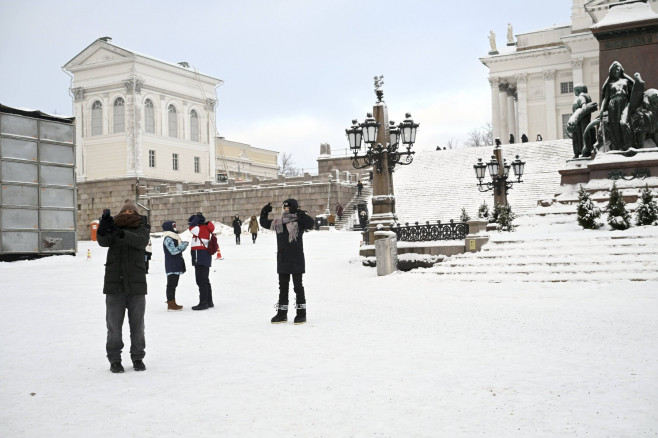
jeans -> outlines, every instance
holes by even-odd
[[[121,361],[121,355],[124,344],[122,338],[122,330],[126,309],[128,310],[128,314],[131,344],[130,353],[132,360],[142,360],[145,355],[145,326],[144,322],[145,306],[145,295],[111,294],[106,294],[106,310],[107,338],[106,347],[107,357],[110,363]]]

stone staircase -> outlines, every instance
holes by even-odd
[[[363,186],[361,197],[356,194],[344,208],[344,213],[341,220],[336,219],[335,228],[338,230],[352,230],[356,228],[360,229],[359,223],[354,212],[355,207],[361,202],[366,201],[372,196],[373,189],[371,183],[367,180],[362,180]],[[371,211],[371,205],[368,205],[368,210]]]
[[[576,217],[570,216],[571,224],[563,219],[541,227],[541,232],[528,225],[525,231],[506,233],[491,232],[491,241],[483,247],[482,252],[461,254],[447,258],[430,268],[418,271],[419,273],[439,275],[449,281],[505,282],[509,281],[532,282],[605,282],[621,280],[640,281],[658,281],[658,226],[634,227],[624,231],[582,230],[572,224]],[[526,218],[529,224],[533,218]]]

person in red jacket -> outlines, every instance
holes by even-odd
[[[209,271],[212,264],[212,255],[208,253],[206,249],[212,232],[214,231],[214,226],[211,222],[207,222],[202,213],[200,211],[188,219],[189,229],[193,237],[191,243],[191,253],[192,263],[195,268],[196,283],[199,288],[199,304],[196,306],[192,306],[192,310],[204,310],[214,307],[211,284],[209,278]]]

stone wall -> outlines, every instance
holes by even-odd
[[[332,210],[338,202],[346,206],[356,193],[356,176],[348,173],[334,172],[330,174],[315,176],[306,174],[302,177],[270,179],[263,181],[236,182],[231,180],[226,184],[207,183],[203,184],[190,184],[163,180],[127,178],[98,181],[78,182],[78,240],[86,240],[90,238],[90,223],[99,218],[104,208],[110,208],[113,215],[117,214],[126,199],[135,200],[148,209],[141,213],[148,215],[153,232],[161,231],[160,224],[166,220],[175,220],[179,225],[179,230],[184,229],[190,215],[200,211],[210,220],[230,225],[236,213],[244,222],[252,215],[259,215],[261,208],[270,201],[273,205],[275,213],[279,212],[282,202],[288,198],[294,198],[298,200],[300,207],[314,217],[325,212],[327,205]]]
[[[364,179],[368,179],[368,174],[371,169],[371,167],[363,169],[353,169],[352,160],[349,156],[321,156],[317,159],[318,165],[318,173],[321,174],[328,173],[337,170],[341,172],[357,172],[360,178]]]

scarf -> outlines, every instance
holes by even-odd
[[[142,219],[141,215],[133,214],[119,213],[114,219],[115,223],[117,227],[137,228],[142,223]]]
[[[182,239],[179,234],[176,233],[171,231],[166,231],[163,233],[163,237],[169,237],[177,242],[177,246],[181,245]]]
[[[282,216],[274,219],[272,222],[270,229],[273,230],[278,234],[283,233],[283,226],[285,225],[288,231],[289,235],[288,241],[290,243],[297,240],[299,233],[299,226],[297,220],[297,215],[286,212],[284,212]]]

